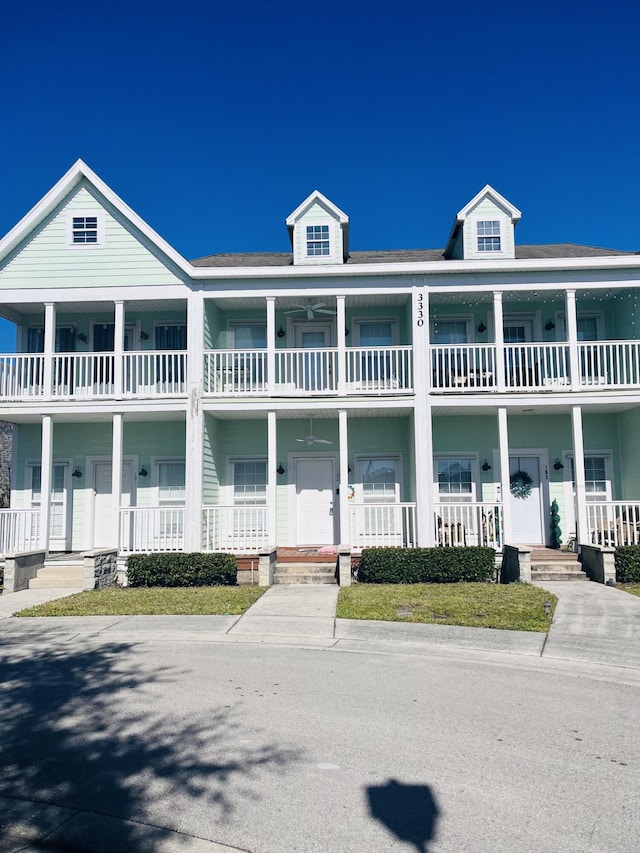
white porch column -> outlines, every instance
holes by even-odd
[[[415,396],[414,409],[414,449],[415,471],[417,544],[421,547],[431,547],[434,543],[433,502],[433,453],[431,408],[429,394],[430,355],[429,350],[429,298],[428,291],[423,282],[418,280],[412,284],[412,305],[413,345],[412,349]]]
[[[45,303],[44,338],[43,344],[44,350],[44,362],[43,393],[45,399],[51,399],[53,388],[53,357],[55,350],[56,312],[56,307],[54,303]]]
[[[119,512],[121,503],[122,483],[123,448],[123,413],[114,413],[112,425],[112,534],[111,541],[116,542],[118,549],[120,546],[120,527],[119,523],[120,519]]]
[[[204,353],[204,292],[196,290],[189,294],[187,306],[187,337],[188,353],[187,358],[188,398],[186,410],[185,463],[185,483],[186,489],[185,504],[184,549],[188,552],[200,552],[202,548],[203,463],[203,443],[204,417],[202,405]]]
[[[510,492],[509,449],[507,418],[507,410],[503,407],[499,407],[498,413],[499,453],[500,483],[500,488],[503,516],[503,544],[512,544],[512,526]]]
[[[586,492],[582,414],[580,406],[574,406],[571,411],[574,460],[575,492],[576,538],[578,544],[589,544],[588,521],[586,507]]]
[[[53,421],[51,415],[43,415],[42,420],[41,449],[41,486],[39,532],[39,547],[49,553],[50,512],[51,500],[53,449]]]
[[[123,395],[124,327],[124,302],[120,301],[115,301],[114,306],[114,394],[117,399],[122,399]]]
[[[498,392],[504,392],[506,387],[505,370],[504,343],[503,308],[503,296],[502,292],[493,292],[494,331],[495,355],[496,383]]]
[[[267,522],[268,547],[275,547],[277,543],[277,464],[277,420],[275,411],[268,411],[267,417]]]
[[[340,545],[351,545],[350,517],[350,509],[348,499],[349,492],[348,453],[348,419],[346,410],[338,410],[339,428],[339,541]]]
[[[275,297],[266,297],[266,331],[267,353],[267,368],[266,372],[267,380],[267,387],[268,391],[271,396],[275,395],[276,359],[275,345],[276,341],[275,316]]]
[[[340,295],[336,297],[336,324],[337,332],[336,339],[337,343],[338,375],[338,394],[345,397],[347,390],[347,363],[346,340],[346,303],[345,296]]]
[[[571,391],[579,391],[581,382],[581,373],[578,341],[577,324],[576,290],[567,290],[565,295],[566,307],[566,321],[567,335],[569,347],[569,355],[571,386]]]

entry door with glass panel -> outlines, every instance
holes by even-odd
[[[69,550],[69,544],[67,540],[67,487],[66,480],[69,467],[63,464],[53,464],[52,471],[50,512],[49,546],[50,550]],[[41,465],[32,465],[31,470],[31,505],[33,509],[39,509],[41,505]]]
[[[335,458],[311,457],[309,458],[296,458],[295,463],[296,539],[296,545],[335,545],[335,517],[334,506],[336,481],[335,470]]]
[[[331,324],[309,322],[305,324],[297,324],[295,328],[295,340],[297,349],[309,350],[309,352],[298,353],[296,360],[296,386],[310,392],[321,392],[335,390],[336,377],[334,367],[335,352],[327,349],[331,343]]]
[[[360,359],[354,365],[355,375],[351,378],[358,390],[385,388],[391,386],[397,378],[394,374],[391,362],[391,353],[387,350],[395,344],[394,337],[395,323],[389,320],[372,321],[360,321],[356,323],[357,335],[357,341],[361,350]]]
[[[466,383],[468,378],[468,354],[465,346],[468,342],[468,322],[460,319],[440,320],[435,319],[432,323],[431,330],[432,342],[435,347],[432,352],[433,388],[438,389],[454,389]]]
[[[508,317],[504,320],[503,330],[505,349],[505,378],[507,387],[520,388],[534,387],[540,384],[539,366],[535,361],[531,349],[525,346],[518,346],[532,341],[532,323],[530,319],[510,321]]]
[[[227,533],[230,543],[240,550],[262,544],[266,538],[267,466],[266,460],[241,460],[232,463],[233,475],[233,523]]]
[[[401,545],[403,536],[402,511],[398,504],[400,500],[399,461],[397,457],[360,458],[357,463],[357,482],[362,494],[355,508],[355,536],[366,545]]]
[[[461,546],[478,544],[478,533],[475,513],[471,507],[465,507],[475,499],[475,483],[473,477],[473,462],[471,458],[450,456],[435,458],[435,469],[437,478],[436,491],[436,500],[439,505],[436,518],[436,540],[439,545],[448,545]]]
[[[514,481],[508,497],[511,508],[512,540],[514,544],[526,544],[533,545],[544,544],[545,538],[542,522],[542,499],[540,473],[540,459],[535,456],[512,456],[509,461],[510,476]],[[526,476],[515,477],[519,472]]]

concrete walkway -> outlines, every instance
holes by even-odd
[[[83,591],[79,588],[60,588],[56,589],[43,589],[25,590],[9,594],[4,594],[0,595],[0,620],[7,619],[20,610],[74,594]]]

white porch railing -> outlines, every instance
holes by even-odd
[[[113,353],[74,353],[54,354],[53,359],[53,372],[52,393],[58,397],[79,397],[112,396],[114,392],[114,371],[115,363]]]
[[[588,542],[614,548],[620,545],[635,545],[640,544],[640,502],[613,501],[601,502],[587,501]]]
[[[0,355],[0,398],[6,400],[15,400],[26,399],[42,396],[44,389],[44,358],[43,354],[25,355]]]
[[[581,375],[581,386],[586,387],[635,387],[640,386],[640,341],[607,341],[605,342],[583,342],[579,344],[579,351]]]
[[[265,394],[267,389],[267,355],[265,350],[244,351],[232,350],[221,350],[205,352],[204,375],[204,393],[209,394],[229,394],[234,395]]]
[[[412,346],[388,347],[350,348],[346,349],[347,361],[347,380],[349,392],[380,393],[388,393],[392,394],[413,391],[413,383]]]
[[[123,383],[124,397],[149,397],[183,395],[186,393],[187,364],[187,351],[148,351],[146,352],[128,352],[124,354],[124,368]]]
[[[416,522],[416,503],[394,503],[392,504],[350,504],[350,533],[352,546],[356,548],[373,547],[417,547]]]
[[[184,505],[183,506],[129,507],[120,509],[119,545],[121,554],[144,552],[169,551],[182,551],[184,547]]]
[[[570,384],[569,345],[564,343],[552,344],[519,344],[506,344],[504,349],[505,369],[505,381],[507,390],[569,390]]]
[[[6,555],[8,553],[29,551],[37,549],[39,544],[39,537],[40,509],[0,509],[0,554]]]
[[[482,502],[462,502],[458,503],[437,503],[434,508],[434,540],[437,546],[482,546],[502,550],[502,508],[501,504]]]
[[[203,550],[208,551],[250,552],[259,550],[268,544],[267,518],[267,507],[263,505],[249,505],[245,506],[229,505],[209,505],[203,507]]]
[[[292,396],[303,396],[332,394],[338,391],[338,353],[336,349],[288,349],[276,351],[276,385],[274,391],[275,395]]]
[[[430,346],[432,371],[432,390],[438,391],[445,390],[482,390],[487,389],[494,390],[496,382],[495,365],[495,347],[491,345],[447,345],[447,346]]]

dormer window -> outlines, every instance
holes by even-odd
[[[71,210],[67,212],[66,231],[66,246],[104,246],[104,215],[102,211],[90,210]]]
[[[477,223],[478,252],[497,252],[501,251],[500,222],[496,220],[482,220]]]
[[[329,225],[312,225],[306,227],[306,237],[307,257],[324,256],[330,256]]]

